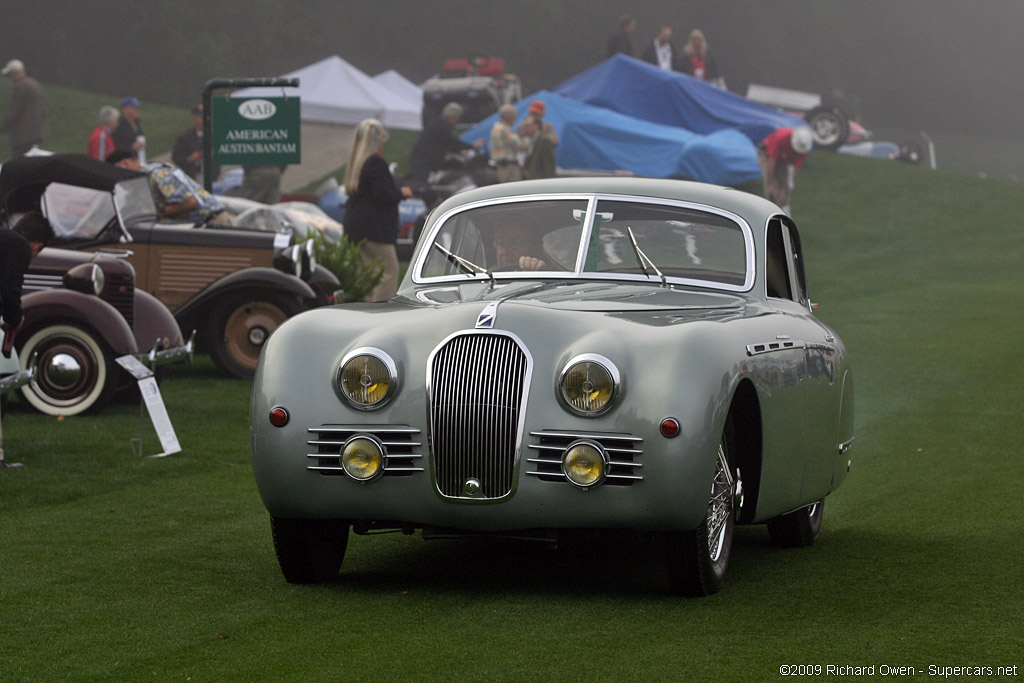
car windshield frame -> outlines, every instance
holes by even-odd
[[[533,279],[643,282],[662,285],[662,278],[653,271],[645,273],[638,262],[639,257],[631,247],[628,251],[629,265],[637,264],[636,272],[612,272],[595,270],[596,252],[603,248],[592,239],[596,228],[600,239],[602,222],[598,217],[611,220],[599,207],[608,203],[633,205],[637,208],[655,211],[678,210],[681,215],[697,213],[708,217],[720,227],[737,230],[742,239],[742,274],[739,268],[727,274],[730,281],[710,277],[715,272],[707,268],[707,275],[702,275],[697,268],[692,275],[682,275],[680,270],[663,261],[664,255],[648,246],[643,249],[658,268],[665,271],[665,284],[700,287],[735,292],[746,292],[753,289],[756,271],[754,234],[746,220],[731,211],[707,204],[680,199],[627,194],[594,192],[578,193],[567,192],[524,195],[486,199],[454,207],[438,217],[423,235],[421,247],[410,270],[413,284],[430,286],[471,281]],[[480,272],[467,272],[464,268],[438,275],[428,273],[429,267],[435,270],[439,259],[447,260],[434,243],[457,220],[464,214],[481,209],[519,204],[535,205],[549,203],[574,201],[582,205],[573,212],[583,210],[575,262],[571,268],[509,271],[484,263],[474,263],[481,268]],[[622,229],[623,244],[629,244],[629,238]],[[730,237],[738,249],[740,240]],[[731,257],[738,261],[738,251]],[[588,265],[588,252],[592,261]]]

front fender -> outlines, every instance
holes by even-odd
[[[184,344],[184,337],[177,321],[168,308],[154,296],[140,289],[134,289],[134,334],[137,346],[140,350],[149,351],[158,342],[163,349]]]
[[[29,293],[21,298],[24,317],[23,327],[27,328],[53,321],[74,321],[91,328],[104,340],[117,356],[138,353],[138,347],[134,333],[122,315],[111,305],[98,297],[65,289],[54,289]]]
[[[306,281],[314,291],[317,297],[317,301],[318,305],[326,305],[334,303],[333,296],[335,292],[341,288],[341,283],[335,274],[323,266],[318,264],[313,269],[307,281]]]

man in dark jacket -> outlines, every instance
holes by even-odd
[[[0,128],[0,132],[8,132],[11,156],[20,157],[42,141],[44,110],[42,89],[38,81],[26,75],[24,64],[20,60],[14,59],[9,62],[0,72],[12,80],[14,85],[11,91],[8,109]]]
[[[622,15],[619,19],[616,31],[611,34],[607,41],[607,56],[611,57],[617,54],[624,54],[628,56],[633,56],[633,50],[630,35],[635,29],[636,23],[632,16],[628,15]]]
[[[11,357],[16,330],[21,324],[23,318],[21,304],[22,287],[25,274],[34,256],[49,242],[53,235],[53,231],[48,221],[38,212],[29,212],[10,230],[4,229],[0,230],[0,327],[3,331],[3,342],[0,352],[5,357]],[[10,466],[16,467],[20,464],[7,465],[4,461],[3,450],[2,427],[0,427],[0,469]]]
[[[473,147],[455,136],[453,128],[463,114],[463,107],[456,102],[449,102],[442,111],[442,115],[429,123],[420,135],[411,152],[409,160],[410,176],[419,182],[427,183],[430,172],[440,169],[446,154],[463,152]],[[481,146],[484,140],[479,140],[476,146]]]
[[[15,332],[22,322],[21,293],[24,277],[33,257],[53,238],[53,230],[47,219],[37,212],[33,211],[26,214],[9,230],[0,230],[0,316],[4,337],[3,351],[5,356],[9,355]]]

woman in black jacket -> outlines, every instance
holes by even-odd
[[[364,300],[376,302],[388,300],[397,292],[398,262],[395,244],[398,232],[398,205],[402,198],[412,196],[408,187],[399,188],[392,177],[387,164],[380,152],[388,136],[382,124],[376,119],[365,119],[357,125],[343,183],[348,196],[344,225],[345,235],[353,243],[364,241],[359,255],[363,262],[382,261],[385,267],[382,280]]]

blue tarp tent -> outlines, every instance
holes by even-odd
[[[681,127],[697,133],[708,134],[725,129],[739,130],[756,145],[777,128],[806,125],[802,119],[718,88],[685,74],[666,71],[646,62],[619,54],[562,83],[554,92],[574,100],[605,108],[647,121]]]
[[[520,101],[517,106],[520,121],[527,115],[530,101],[541,100],[546,104],[545,121],[552,123],[561,138],[555,154],[560,168],[618,171],[625,170],[641,176],[654,177],[682,177],[722,185],[733,186],[761,178],[754,145],[742,134],[734,130],[723,130],[710,135],[699,135],[675,126],[668,126],[641,120],[606,109],[581,103],[547,91],[542,91]],[[461,136],[464,141],[471,143],[479,139],[489,142],[490,131],[497,118],[496,114],[481,122]]]

